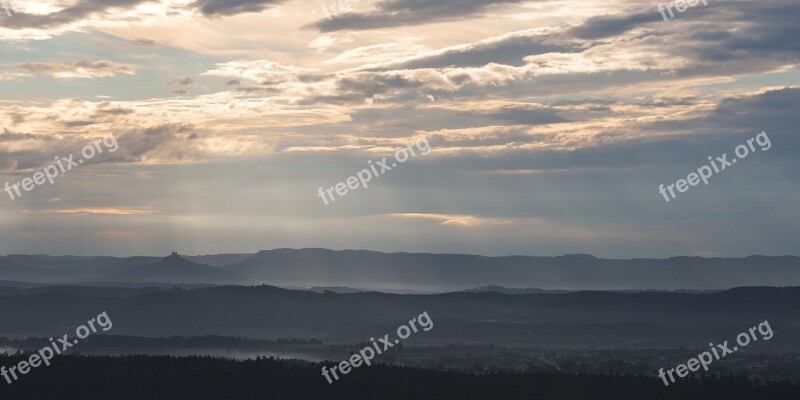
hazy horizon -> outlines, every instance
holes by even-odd
[[[462,255],[492,258],[507,257],[556,257],[579,256],[591,256],[599,259],[616,260],[628,260],[641,259],[664,260],[687,257],[741,259],[749,257],[800,257],[796,254],[749,254],[741,256],[699,256],[675,255],[660,257],[604,257],[588,253],[571,253],[547,255],[543,254],[486,254],[419,251],[388,251],[371,249],[349,248],[303,247],[292,248],[286,247],[278,247],[276,248],[264,248],[253,251],[238,251],[214,253],[215,252],[193,254],[189,254],[174,250],[161,254],[60,254],[38,253],[14,253],[0,254],[0,257],[13,255],[65,257],[71,256],[82,257],[110,257],[119,258],[142,257],[167,258],[172,251],[177,251],[181,256],[188,257],[218,256],[227,255],[252,255],[264,251],[287,250],[326,250],[335,252],[346,251],[365,251],[392,254],[422,254],[445,255]]]

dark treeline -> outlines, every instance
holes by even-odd
[[[714,377],[688,378],[666,388],[658,378],[628,375],[575,375],[544,373],[496,373],[477,375],[466,373],[375,365],[356,369],[330,385],[320,374],[321,365],[287,360],[264,359],[237,361],[206,357],[153,357],[149,356],[109,357],[62,356],[54,359],[50,367],[40,366],[10,385],[0,381],[0,398],[34,400],[42,399],[91,400],[160,399],[171,400],[228,399],[234,400],[249,399],[376,399],[453,400],[486,399],[513,400],[517,399],[560,400],[607,399],[622,400],[683,400],[798,399],[800,387],[787,382],[761,383],[738,377]],[[17,356],[0,356],[0,365],[11,366],[24,359]]]

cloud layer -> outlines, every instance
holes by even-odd
[[[611,257],[705,255],[787,254],[796,252],[790,239],[798,234],[800,187],[796,178],[800,97],[799,5],[793,0],[710,2],[664,21],[655,6],[632,1],[394,0],[352,2],[346,11],[330,14],[339,3],[259,0],[78,1],[21,3],[16,15],[2,20],[3,60],[0,76],[0,182],[16,182],[102,136],[114,134],[120,151],[102,156],[58,182],[9,203],[0,216],[9,228],[0,237],[0,251],[127,254],[134,250],[154,254],[178,248],[185,252],[233,252],[321,244],[329,247],[504,254],[592,253]],[[725,153],[762,131],[768,132],[774,147],[667,205],[656,189],[702,166],[709,156]],[[423,136],[433,145],[432,155],[407,162],[365,189],[326,207],[316,194]],[[96,237],[95,231],[121,234]]]

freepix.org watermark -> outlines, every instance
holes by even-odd
[[[22,361],[8,369],[4,366],[0,367],[0,375],[10,384],[20,378],[17,374],[24,375],[28,374],[32,368],[36,368],[44,364],[50,367],[50,362],[55,356],[63,353],[78,343],[92,334],[97,332],[99,327],[105,332],[109,331],[113,326],[112,322],[105,311],[88,321],[86,325],[82,325],[76,328],[75,333],[78,339],[70,340],[69,335],[66,334],[56,340],[50,338],[50,346],[44,347],[29,357],[27,361]]]
[[[385,156],[381,161],[378,161],[373,164],[372,160],[368,161],[370,169],[365,169],[348,178],[344,182],[340,182],[334,186],[327,189],[319,186],[318,195],[326,205],[336,200],[333,191],[341,197],[347,194],[349,190],[355,190],[360,187],[368,188],[367,183],[389,171],[405,162],[410,158],[416,156],[413,143],[396,151],[395,156],[395,161],[390,163]],[[416,140],[416,146],[421,155],[428,155],[433,150],[425,137]],[[380,168],[380,173],[377,169]]]
[[[670,383],[666,377],[668,375],[671,382],[675,383],[675,378],[673,372],[680,378],[684,378],[688,376],[689,372],[694,372],[699,370],[701,366],[706,371],[708,371],[708,366],[716,360],[719,360],[739,350],[740,346],[745,347],[751,343],[751,337],[753,342],[758,341],[756,330],[760,334],[762,340],[767,341],[773,337],[773,332],[767,320],[751,328],[746,332],[740,333],[736,339],[737,346],[730,347],[727,340],[720,344],[709,343],[710,351],[706,351],[691,359],[686,364],[680,364],[674,368],[667,369],[666,373],[662,367],[659,371],[659,375],[667,387]]]
[[[658,9],[664,20],[667,21],[671,18],[676,17],[672,10],[673,6],[678,12],[682,13],[686,11],[689,7],[696,7],[701,1],[704,6],[708,6],[707,0],[679,0],[672,2],[664,4],[664,3],[659,4]],[[668,19],[666,12],[668,12],[670,17]]]
[[[22,191],[29,192],[34,189],[36,185],[42,185],[46,182],[53,184],[56,177],[57,177],[93,158],[98,154],[102,154],[104,151],[101,142],[109,153],[115,152],[119,148],[116,138],[110,134],[109,135],[97,140],[87,145],[82,149],[81,155],[85,158],[74,161],[74,154],[64,157],[55,157],[56,162],[47,166],[41,171],[36,172],[32,176],[14,184],[5,183],[4,190],[12,200],[22,196]]]
[[[768,151],[771,147],[771,142],[767,134],[763,131],[754,137],[747,140],[746,144],[741,144],[735,148],[735,154],[738,158],[734,158],[729,161],[726,152],[715,159],[709,156],[710,165],[705,165],[697,169],[697,173],[693,172],[688,175],[686,179],[680,179],[675,183],[667,185],[661,184],[659,187],[659,192],[664,198],[666,202],[676,198],[675,188],[680,193],[687,192],[690,186],[696,186],[702,181],[706,186],[714,173],[719,173],[730,167],[738,162],[738,160],[746,158],[752,152],[756,152],[756,148],[753,143],[757,143],[762,151]],[[669,192],[669,197],[666,193]]]
[[[430,331],[433,327],[433,321],[426,311],[415,318],[409,320],[408,326],[402,325],[397,328],[397,335],[400,339],[391,340],[388,333],[376,342],[374,338],[370,338],[371,346],[364,347],[358,354],[354,354],[347,360],[339,363],[328,370],[326,366],[322,366],[322,374],[328,382],[330,384],[340,379],[337,373],[337,368],[342,375],[350,374],[351,368],[357,368],[362,365],[362,362],[368,366],[371,366],[371,360],[377,355],[379,355],[400,343],[401,339],[407,339],[413,333],[418,332],[417,322],[424,332]],[[333,380],[329,375],[333,375]]]
[[[697,7],[701,2],[705,8],[708,6],[708,0],[678,0],[673,2],[665,3],[660,3],[658,6],[658,11],[661,15],[665,22],[672,18],[675,18],[675,13],[673,13],[673,6],[679,13],[684,13],[687,9]],[[715,0],[719,2],[728,0]],[[669,14],[669,18],[667,17],[667,13]]]

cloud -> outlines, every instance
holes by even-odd
[[[238,81],[243,79],[261,85],[285,85],[290,83],[301,82],[312,79],[315,69],[284,65],[274,61],[268,60],[238,60],[216,64],[215,68],[205,72],[201,75],[208,76],[223,77]]]
[[[57,78],[90,78],[113,77],[121,74],[130,75],[134,75],[136,70],[134,65],[114,62],[106,60],[90,60],[69,61],[37,62],[30,62],[17,64],[10,68],[0,73],[0,79],[14,79],[23,77],[38,76],[47,76]]]
[[[619,35],[630,30],[639,25],[656,22],[663,22],[661,15],[649,8],[631,13],[624,13],[617,15],[600,16],[591,18],[579,26],[572,29],[570,33],[575,36],[582,39],[595,39],[606,38]]]
[[[284,2],[284,0],[197,0],[191,4],[202,13],[207,16],[230,16],[245,13],[255,13],[263,11],[270,7]]]
[[[192,125],[173,124],[167,124],[150,127],[128,130],[118,135],[119,150],[105,160],[111,162],[134,163],[168,163],[197,162],[203,160],[207,155],[200,141],[196,141],[196,130]]]
[[[154,47],[158,45],[158,44],[159,43],[154,40],[148,39],[134,39],[129,42],[137,46],[146,47]]]
[[[179,78],[171,80],[166,83],[168,85],[177,85],[179,86],[193,88],[195,85],[195,80],[190,77],[186,77],[184,78]]]
[[[521,0],[385,0],[377,3],[377,11],[366,13],[347,13],[339,15],[335,18],[322,20],[310,25],[322,32],[330,32],[344,30],[367,30],[448,21],[470,18],[478,15],[486,11],[493,6],[521,3]]]
[[[179,89],[172,90],[169,92],[181,96],[188,94],[190,90],[195,87],[195,80],[189,76],[184,78],[179,78],[170,80],[166,82],[166,86],[172,86],[174,85],[179,87]]]
[[[37,137],[29,133],[17,133],[9,131],[8,128],[4,128],[3,133],[0,133],[0,142],[13,141],[22,141],[33,140]]]
[[[488,218],[471,215],[457,215],[437,214],[415,213],[399,213],[397,214],[387,214],[387,216],[408,219],[428,220],[437,222],[443,225],[472,226],[479,225],[500,225],[511,224],[515,222],[521,222],[510,219]]]
[[[108,163],[163,164],[200,162],[208,159],[209,152],[214,152],[214,146],[222,145],[226,141],[211,139],[209,141],[199,140],[195,128],[185,125],[168,124],[145,128],[125,130],[114,134],[118,144],[117,150],[96,155],[90,162],[94,165]],[[64,157],[70,154],[79,154],[81,148],[97,138],[80,135],[37,135],[14,133],[7,130],[0,136],[0,172],[25,174],[38,169],[52,162],[54,156]],[[62,122],[63,126],[84,126],[96,123],[92,121]],[[218,150],[231,152],[231,148]]]
[[[474,42],[450,46],[432,51],[418,52],[411,57],[390,59],[381,64],[369,66],[369,68],[378,70],[393,69],[442,68],[457,66],[462,67],[478,67],[493,63],[520,67],[525,65],[524,58],[531,55],[564,52],[570,53],[581,51],[581,47],[574,44],[562,42],[549,30],[536,28],[522,31],[512,32]]]
[[[126,10],[131,9],[143,3],[151,2],[153,0],[80,0],[69,6],[53,12],[42,14],[36,14],[23,12],[19,12],[12,18],[3,19],[3,27],[7,29],[23,30],[24,29],[49,29],[56,28],[81,21],[92,16],[101,16],[105,14],[113,14],[113,10]]]
[[[146,215],[153,214],[153,210],[141,209],[128,209],[107,207],[105,208],[88,208],[66,209],[40,210],[36,211],[26,210],[25,213],[51,213],[58,214],[81,215]]]

